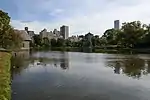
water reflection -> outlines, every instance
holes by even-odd
[[[48,66],[60,68],[63,70],[68,70],[69,68],[69,57],[67,52],[51,53],[47,54],[49,55],[42,55],[46,53],[45,52],[43,53],[40,52],[34,53],[36,55],[32,55],[32,52],[26,51],[23,51],[19,52],[15,52],[13,53],[12,62],[13,72],[16,73],[21,73],[21,71],[29,67],[31,66],[29,65],[36,66]],[[136,56],[137,57],[130,57],[118,58],[116,57],[112,59],[105,59],[107,66],[113,68],[114,73],[117,74],[124,74],[130,77],[138,79],[142,77],[144,75],[148,75],[150,72],[150,60],[146,59],[143,59]],[[92,62],[92,60],[96,61],[99,59],[92,59],[94,58],[90,55],[87,55],[86,59],[88,62]],[[91,57],[93,58],[90,58]]]
[[[57,53],[55,53],[51,55],[48,56],[50,57],[41,56],[39,52],[35,55],[37,56],[31,55],[33,54],[28,51],[23,51],[25,52],[20,52],[16,53],[18,52],[13,53],[12,62],[12,66],[14,74],[15,73],[21,73],[21,71],[29,67],[34,66],[34,67],[38,66],[42,66],[42,67],[52,65],[49,67],[59,67],[64,70],[70,69],[69,68],[69,66],[68,53],[64,52],[62,52],[58,55],[55,54]]]
[[[12,70],[13,73],[20,73],[23,69],[27,68],[30,62],[30,60],[29,60],[31,52],[29,51],[21,51],[17,52],[12,52],[12,58],[11,62]]]
[[[116,66],[114,66],[115,70],[114,68],[114,73],[119,74],[120,74],[121,66],[122,65],[118,62],[116,62]]]
[[[117,74],[124,74],[130,77],[139,79],[139,78],[143,76],[141,75],[148,75],[150,72],[150,61],[135,57],[131,57],[131,58],[124,59],[120,59],[113,61],[113,60],[111,61],[107,61],[107,66],[114,68],[114,73]]]
[[[69,62],[68,57],[68,53],[63,53],[61,61],[60,66],[63,70],[69,69]]]
[[[120,56],[115,55],[103,54],[81,53],[52,52],[46,51],[48,52],[39,52],[29,53],[29,57],[21,56],[16,56],[13,65],[17,66],[14,70],[12,84],[12,89],[13,91],[12,96],[12,100],[111,100],[149,100],[150,86],[149,76],[139,80],[134,79],[126,77],[127,76],[139,79],[142,75],[146,75],[150,73],[150,60],[141,58],[136,56],[132,57],[124,55],[118,55]],[[120,74],[125,74],[125,76]],[[121,75],[114,75],[119,74]]]
[[[12,52],[12,56],[15,58],[18,58],[29,59],[31,52],[28,50],[24,51],[20,51]]]
[[[68,57],[68,53],[62,52],[61,51],[60,55],[56,55],[54,54],[50,57],[41,57],[39,56],[35,58],[34,57],[30,58],[35,61],[33,62],[37,62],[33,64],[36,65],[48,66],[46,65],[51,64],[55,67],[59,67],[64,70],[69,69],[69,62]]]

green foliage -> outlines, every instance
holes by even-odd
[[[133,21],[135,22],[123,23],[122,29],[123,33],[122,40],[123,44],[127,47],[131,47],[131,48],[135,46],[136,45],[138,41],[140,41],[145,33],[144,29],[140,21]]]
[[[41,40],[37,42],[41,43],[42,43],[41,46],[46,47],[61,47],[65,46],[65,42],[66,42],[68,41],[61,38],[56,39],[58,40],[54,39],[49,40],[49,39],[45,37],[46,38],[41,39],[43,40],[38,39]],[[40,41],[41,41],[42,42],[40,42]]]
[[[34,41],[34,45],[37,46],[41,46],[41,40],[40,35],[34,35],[33,37]]]
[[[95,36],[93,37],[92,38],[92,45],[95,47],[100,45],[100,41],[99,36]]]
[[[61,38],[58,38],[57,41],[57,47],[60,47],[65,46],[65,40]]]
[[[68,47],[72,47],[72,42],[68,39],[66,40],[65,41],[65,45]]]
[[[43,46],[46,47],[50,47],[50,40],[49,39],[45,37],[44,39],[43,37]]]
[[[105,44],[113,45],[117,45],[120,43],[118,42],[122,40],[120,40],[121,34],[121,32],[122,31],[113,29],[109,29],[105,31],[103,36],[102,37],[103,40],[100,41],[105,42],[107,42]],[[105,37],[105,41],[104,39]]]
[[[106,45],[117,45],[121,47],[128,48],[134,48],[138,46],[140,47],[140,44],[143,44],[141,45],[145,44],[150,43],[150,27],[146,26],[148,25],[143,24],[139,21],[132,21],[134,22],[123,23],[122,28],[119,30],[113,29],[109,29],[105,31],[103,36],[101,38],[101,43],[105,44]]]
[[[56,47],[57,46],[57,42],[56,39],[51,39],[51,45],[52,47]]]
[[[9,18],[8,13],[6,13],[1,10],[0,11],[0,29],[4,29],[2,28],[6,26],[10,23],[10,16]]]
[[[150,27],[145,24],[143,24],[139,21],[135,21],[131,22],[123,23],[122,28],[117,30],[118,29],[110,29],[106,30],[102,36],[101,37],[97,36],[93,36],[93,34],[89,33],[84,36],[82,35],[81,35],[77,38],[80,38],[80,41],[74,41],[74,42],[68,39],[65,40],[61,38],[57,39],[58,40],[53,39],[50,41],[47,39],[44,40],[44,45],[45,45],[53,47],[65,47],[63,46],[70,47],[86,47],[103,48],[109,48],[109,46],[113,48],[115,47],[118,48],[125,48],[127,49],[140,47],[141,48],[147,45],[147,47],[150,47]],[[37,38],[36,38],[37,42],[35,43],[40,44],[41,39]]]
[[[11,48],[20,48],[23,40],[20,35],[21,34],[20,31],[17,31],[17,32],[12,29],[10,33],[10,43],[7,45],[10,45]]]
[[[11,27],[9,23],[10,23],[10,18],[7,13],[6,13],[1,10],[0,11],[0,47],[8,49],[6,48],[9,48],[18,47],[20,43],[21,39],[22,40],[20,36],[16,33],[15,32],[13,28]]]
[[[83,45],[83,41],[80,41],[76,42],[72,42],[72,47],[82,47]]]

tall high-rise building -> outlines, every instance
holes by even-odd
[[[60,33],[63,37],[64,39],[68,39],[69,35],[69,26],[62,25],[64,26],[60,27]]]
[[[120,29],[120,21],[119,20],[115,20],[114,23],[114,29]]]

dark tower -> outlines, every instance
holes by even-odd
[[[69,26],[64,26],[64,24],[61,28],[60,26],[60,34],[64,37],[62,38],[67,39],[69,36]]]
[[[25,27],[25,31],[29,32],[28,31],[28,27]]]

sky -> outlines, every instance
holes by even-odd
[[[70,36],[73,35],[77,35],[84,34],[88,32],[92,32],[94,34],[98,35],[102,35],[105,31],[106,30],[114,27],[114,20],[120,20],[121,23],[126,22],[139,20],[143,23],[149,24],[150,22],[150,8],[149,3],[150,5],[150,0],[0,0],[0,9],[5,10],[3,11],[8,12],[9,16],[11,16],[11,25],[15,28],[20,29],[24,29],[25,26],[29,27],[29,30],[33,30],[37,35],[42,29],[46,28],[49,32],[50,31],[54,29],[59,29],[60,26],[65,25],[69,26],[70,28]]]

